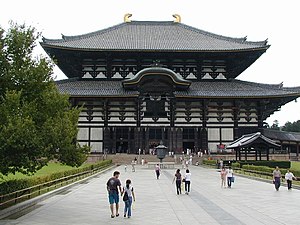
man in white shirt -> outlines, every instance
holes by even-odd
[[[286,175],[285,173],[285,178],[287,182],[288,190],[291,190],[292,186],[292,180],[296,178],[295,177],[292,172],[291,173],[288,169]]]
[[[231,167],[229,167],[226,172],[227,172],[227,182],[228,188],[231,188],[232,182],[234,178],[233,177],[233,171]]]
[[[184,175],[185,187],[185,193],[188,195],[190,191],[191,178],[191,174],[188,168],[186,171],[185,177]]]

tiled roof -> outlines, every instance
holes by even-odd
[[[248,134],[244,135],[226,146],[227,149],[232,149],[242,147],[247,147],[252,145],[256,143],[264,143],[270,146],[279,147],[281,146],[277,144],[272,140],[266,137],[259,132],[256,133]]]
[[[254,97],[252,98],[269,97],[300,96],[300,88],[283,88],[282,85],[273,85],[256,83],[237,80],[230,81],[206,81],[192,82],[190,88],[186,91],[178,91],[174,92],[175,96],[210,98],[237,98]],[[113,96],[134,96],[138,95],[138,91],[127,91],[122,86],[122,81],[88,80],[67,79],[56,82],[58,88],[61,93],[66,93],[72,96],[89,96],[93,97],[98,96],[98,97]]]
[[[283,88],[281,84],[277,85],[264,84],[244,81],[238,80],[234,80],[230,81],[218,81],[213,83],[209,81],[203,82],[192,82],[192,83],[188,91],[175,92],[176,95],[185,96],[193,96],[198,97],[196,96],[217,97],[256,97],[271,97],[292,95],[296,95],[300,96],[300,87],[296,88]]]
[[[232,38],[214,34],[180,23],[176,23],[168,21],[164,22],[158,21],[133,21],[126,23],[122,23],[109,28],[82,35],[74,36],[63,36],[63,38],[54,40],[43,38],[42,46],[48,47],[102,51],[107,50],[116,50],[143,51],[147,50],[152,51],[227,51],[262,49],[268,49],[267,41],[255,42],[246,41],[246,38]]]
[[[292,132],[281,131],[277,130],[267,129],[263,129],[263,134],[269,138],[274,139],[272,140],[285,141],[296,142],[300,142],[300,133]]]

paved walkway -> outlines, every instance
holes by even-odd
[[[163,170],[160,180],[156,180],[153,170],[138,167],[136,172],[124,172],[124,167],[117,168],[121,173],[121,180],[123,184],[127,178],[132,179],[136,194],[137,200],[134,206],[133,214],[130,219],[122,218],[122,210],[118,218],[111,219],[109,209],[105,184],[113,171],[109,171],[100,175],[46,200],[38,204],[29,212],[13,216],[9,219],[0,220],[0,224],[41,225],[59,225],[76,224],[80,225],[109,224],[170,224],[174,225],[181,224],[205,224],[209,225],[216,224],[230,225],[245,224],[257,225],[262,224],[300,224],[299,210],[300,206],[300,190],[287,191],[286,187],[281,187],[280,192],[275,191],[273,185],[236,176],[236,181],[232,189],[220,189],[219,173],[215,170],[198,167],[191,167],[192,179],[192,191],[190,195],[184,195],[176,196],[175,191],[175,184],[171,183],[175,170]],[[120,206],[123,210],[123,201]]]

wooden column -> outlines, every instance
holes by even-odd
[[[201,149],[203,150],[207,150],[208,152],[208,136],[207,131],[208,109],[208,104],[207,100],[203,100],[202,107],[202,121],[201,138]]]
[[[234,140],[238,139],[239,138],[238,125],[239,117],[238,119],[239,111],[239,107],[240,107],[236,101],[234,102],[233,113],[232,111],[233,115],[234,131]]]
[[[298,141],[296,144],[296,157],[297,159],[295,160],[299,161],[299,144],[300,144]]]

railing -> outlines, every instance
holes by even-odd
[[[61,178],[50,181],[40,184],[27,188],[10,193],[2,195],[0,195],[0,209],[3,209],[13,205],[40,195],[46,193],[50,191],[66,185],[82,179],[86,177],[90,176],[104,169],[109,167],[111,165],[107,165],[107,166],[100,167],[90,170],[82,172]]]

